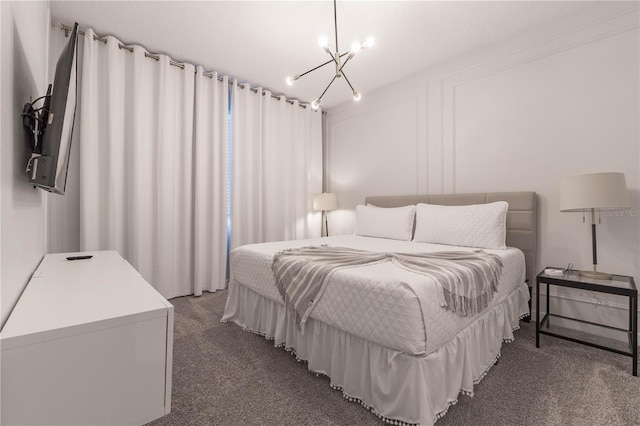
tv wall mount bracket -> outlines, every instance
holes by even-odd
[[[33,159],[41,156],[42,152],[41,143],[46,122],[50,123],[54,116],[49,111],[49,103],[52,91],[51,83],[48,87],[47,94],[38,98],[31,102],[25,104],[21,115],[24,128],[28,134],[27,141],[29,144],[29,148],[32,153],[31,157],[27,163],[26,172],[30,174]],[[36,103],[44,99],[43,106],[36,108]]]

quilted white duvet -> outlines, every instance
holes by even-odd
[[[400,268],[390,262],[340,270],[334,274],[310,317],[354,335],[392,349],[415,355],[429,354],[448,342],[483,313],[470,317],[461,317],[439,306],[436,284],[429,278]],[[474,251],[474,248],[393,240],[352,235],[313,239],[246,245],[232,251],[230,260],[232,280],[275,302],[282,303],[282,299],[276,287],[271,267],[274,253],[285,249],[324,244],[382,252],[398,252],[411,253],[462,250]],[[525,262],[523,253],[514,247],[503,250],[484,250],[500,256],[504,265],[498,289],[488,309],[500,303],[514,291],[522,291],[525,275]]]

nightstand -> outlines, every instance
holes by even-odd
[[[539,348],[539,335],[543,334],[628,356],[632,357],[632,376],[637,376],[637,367],[638,351],[637,332],[638,292],[633,277],[614,274],[612,280],[597,280],[581,277],[576,270],[568,270],[561,276],[546,275],[544,270],[537,275],[536,284],[536,347]],[[552,285],[602,293],[619,295],[628,297],[629,303],[629,329],[622,329],[606,325],[551,313],[549,302],[549,288]],[[556,317],[580,322],[596,326],[625,332],[628,337],[630,351],[626,351],[567,336],[548,330],[550,317]],[[540,290],[541,284],[546,284],[546,301],[547,311],[544,317],[540,318]]]

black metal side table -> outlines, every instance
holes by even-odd
[[[597,280],[581,277],[577,270],[568,270],[562,276],[548,275],[543,271],[537,275],[536,284],[536,347],[539,348],[539,335],[543,334],[586,345],[608,351],[632,357],[632,375],[637,377],[638,344],[637,340],[638,324],[638,293],[633,277],[614,274],[612,280]],[[551,313],[549,305],[549,289],[550,285],[625,296],[629,298],[629,329],[622,329],[606,325]],[[629,351],[605,346],[556,333],[548,330],[550,317],[557,317],[615,330],[627,333],[629,344]],[[547,311],[544,317],[540,318],[540,284],[546,284],[546,301]],[[547,330],[542,328],[546,326]]]

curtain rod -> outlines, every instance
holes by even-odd
[[[68,37],[73,28],[63,23],[59,23],[59,28],[65,32],[65,37]],[[99,36],[94,34],[93,39],[95,41],[99,41],[105,44],[107,43],[107,36]],[[170,59],[169,64],[184,70],[185,68],[184,63],[177,62]],[[258,94],[258,89],[250,87],[248,84],[240,83],[236,84],[243,90],[247,85],[250,91]],[[159,55],[153,54],[145,51],[144,56],[158,61],[160,59]],[[120,50],[124,49],[130,52],[133,52],[133,47],[119,43],[117,44]],[[210,78],[213,78],[213,72],[203,72],[203,76]],[[281,100],[282,95],[275,95],[271,94],[271,98]],[[307,104],[298,103],[298,106],[307,109]],[[293,105],[294,101],[285,98],[286,102]],[[78,34],[82,35],[86,35],[85,31],[78,30]],[[223,81],[223,78],[219,77],[218,76],[217,81]],[[266,96],[266,91],[262,90],[262,95]],[[229,86],[233,84],[233,81],[228,81]],[[323,116],[327,114],[325,111],[322,111]]]

